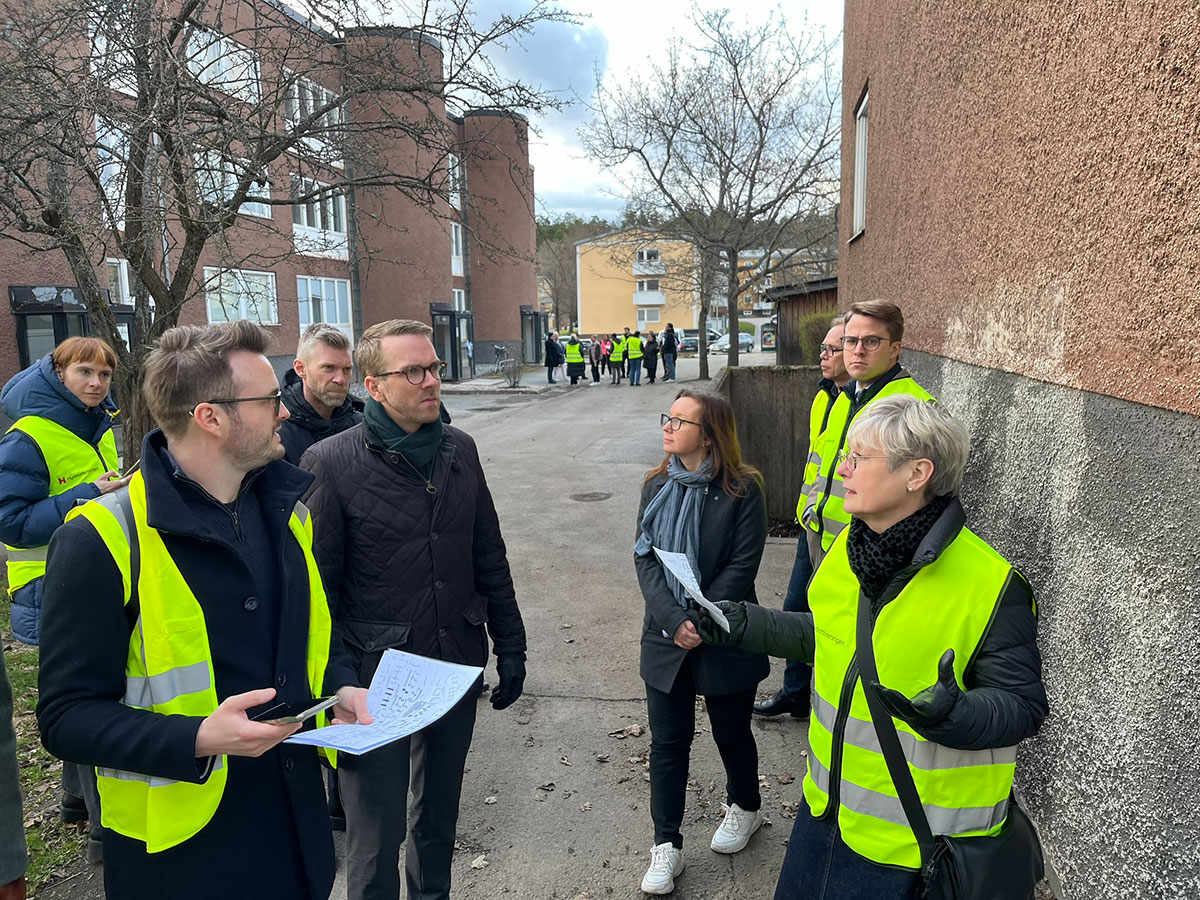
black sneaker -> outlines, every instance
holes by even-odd
[[[766,700],[761,700],[754,703],[753,710],[755,714],[765,717],[774,717],[786,714],[798,719],[808,719],[810,715],[810,706],[808,697],[801,699],[790,698],[781,691]]]

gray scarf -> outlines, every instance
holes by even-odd
[[[634,547],[635,556],[644,556],[651,553],[654,547],[664,551],[685,553],[699,581],[700,575],[698,556],[700,522],[706,493],[712,478],[711,458],[706,458],[698,472],[689,472],[676,455],[669,458],[667,473],[669,479],[645,508],[641,523],[642,531]],[[664,569],[664,575],[678,603],[684,607],[688,606],[686,590],[671,573]]]

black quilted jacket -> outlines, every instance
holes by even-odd
[[[497,654],[526,651],[526,635],[516,599],[497,514],[471,437],[448,425],[431,475],[438,492],[428,494],[424,480],[400,457],[377,444],[364,424],[314,444],[304,455],[300,465],[317,476],[305,500],[313,515],[316,555],[332,609],[364,685],[370,681],[385,648],[401,649],[446,661],[481,666],[487,662],[486,624]]]

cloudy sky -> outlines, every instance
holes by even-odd
[[[561,0],[561,7],[586,17],[580,25],[542,24],[534,34],[523,39],[521,47],[513,46],[497,60],[508,76],[556,92],[565,103],[577,95],[589,100],[595,89],[597,71],[602,79],[627,78],[650,59],[662,60],[664,47],[673,34],[689,37],[692,0]],[[575,102],[563,110],[533,123],[539,133],[530,135],[539,214],[577,213],[585,218],[595,215],[610,219],[618,218],[622,204],[615,183],[583,156],[575,130],[589,117],[587,108]],[[841,33],[843,0],[790,0],[783,7],[793,32],[806,21],[833,37]],[[705,7],[735,8],[737,18],[760,20],[781,8],[777,0],[742,0],[719,3],[708,0],[696,0]],[[478,0],[473,4],[480,19],[514,8],[513,0]]]

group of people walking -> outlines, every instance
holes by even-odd
[[[966,513],[958,498],[970,447],[969,434],[900,365],[903,313],[889,301],[859,303],[833,322],[821,346],[822,378],[813,404],[805,483],[797,514],[804,527],[783,611],[758,604],[755,581],[767,533],[762,475],[742,461],[732,411],[723,397],[683,390],[661,420],[665,458],[644,480],[633,559],[645,602],[640,654],[651,734],[650,781],[653,845],[640,890],[651,895],[670,894],[684,868],[682,825],[697,695],[701,695],[726,775],[726,812],[709,845],[717,853],[742,851],[763,822],[752,714],[808,719],[809,753],[802,800],[777,882],[776,900],[913,900],[952,877],[938,840],[983,840],[973,865],[1009,852],[985,895],[1003,900],[1030,900],[1040,856],[1013,835],[1029,825],[1012,798],[1017,743],[1036,733],[1048,711],[1036,641],[1036,607],[1030,586],[1018,570],[965,526]],[[716,604],[728,626],[718,625],[657,556],[656,549],[685,555],[706,598]],[[755,704],[755,690],[768,671],[768,655],[789,660],[782,692]],[[1037,859],[1011,859],[1014,845]]]
[[[586,349],[578,334],[572,333],[563,346],[558,332],[551,332],[546,341],[545,356],[548,383],[558,383],[554,373],[560,369],[564,378],[569,378],[571,385],[584,384],[589,386],[600,383],[602,375],[608,373],[611,385],[620,384],[627,379],[630,386],[641,386],[643,371],[650,385],[655,383],[661,358],[664,383],[676,380],[675,368],[679,344],[672,322],[660,334],[648,330],[644,337],[640,329],[631,333],[627,326],[622,333],[615,332],[610,335],[592,335]],[[591,379],[587,380],[587,366],[590,361]]]
[[[347,893],[352,900],[400,897],[399,850],[406,838],[405,883],[408,898],[447,898],[460,794],[483,679],[435,725],[371,753],[333,759],[339,776],[326,794],[317,750],[282,742],[305,726],[264,722],[332,696],[332,723],[371,722],[365,687],[389,647],[476,667],[497,656],[492,708],[508,708],[524,690],[526,639],[499,522],[474,441],[449,423],[439,399],[443,368],[425,324],[397,319],[367,328],[353,352],[368,398],[352,399],[349,340],[330,325],[309,327],[282,388],[266,356],[270,336],[249,321],[166,330],[145,364],[144,397],[159,427],[143,439],[138,469],[117,467],[109,391],[117,356],[101,340],[74,337],[8,383],[0,400],[16,423],[0,443],[0,535],[7,545],[17,636],[42,645],[38,723],[47,749],[74,766],[64,780],[63,817],[88,818],[112,900],[225,896],[326,898],[335,877],[330,818],[347,829]],[[971,443],[965,429],[900,366],[903,315],[891,302],[856,303],[824,338],[798,517],[804,527],[783,611],[760,607],[755,586],[768,528],[763,478],[741,455],[733,409],[721,395],[683,389],[660,419],[664,456],[642,481],[633,564],[644,600],[640,662],[651,734],[649,803],[654,839],[641,891],[667,895],[685,869],[683,822],[699,695],[727,777],[724,814],[708,845],[717,854],[740,853],[764,822],[753,714],[810,720],[803,797],[775,889],[778,900],[913,900],[936,871],[932,836],[1003,836],[1019,818],[1011,795],[1017,744],[1037,731],[1046,714],[1032,589],[1018,570],[968,528],[959,495]],[[665,380],[674,380],[675,329],[592,339],[592,371],[662,356]],[[10,715],[0,710],[0,846],[15,846],[7,780],[15,781]],[[656,551],[681,554],[725,622],[702,608]],[[789,660],[782,691],[756,703],[771,655]],[[11,866],[0,852],[0,891],[17,884]],[[11,698],[0,666],[0,705]]]

